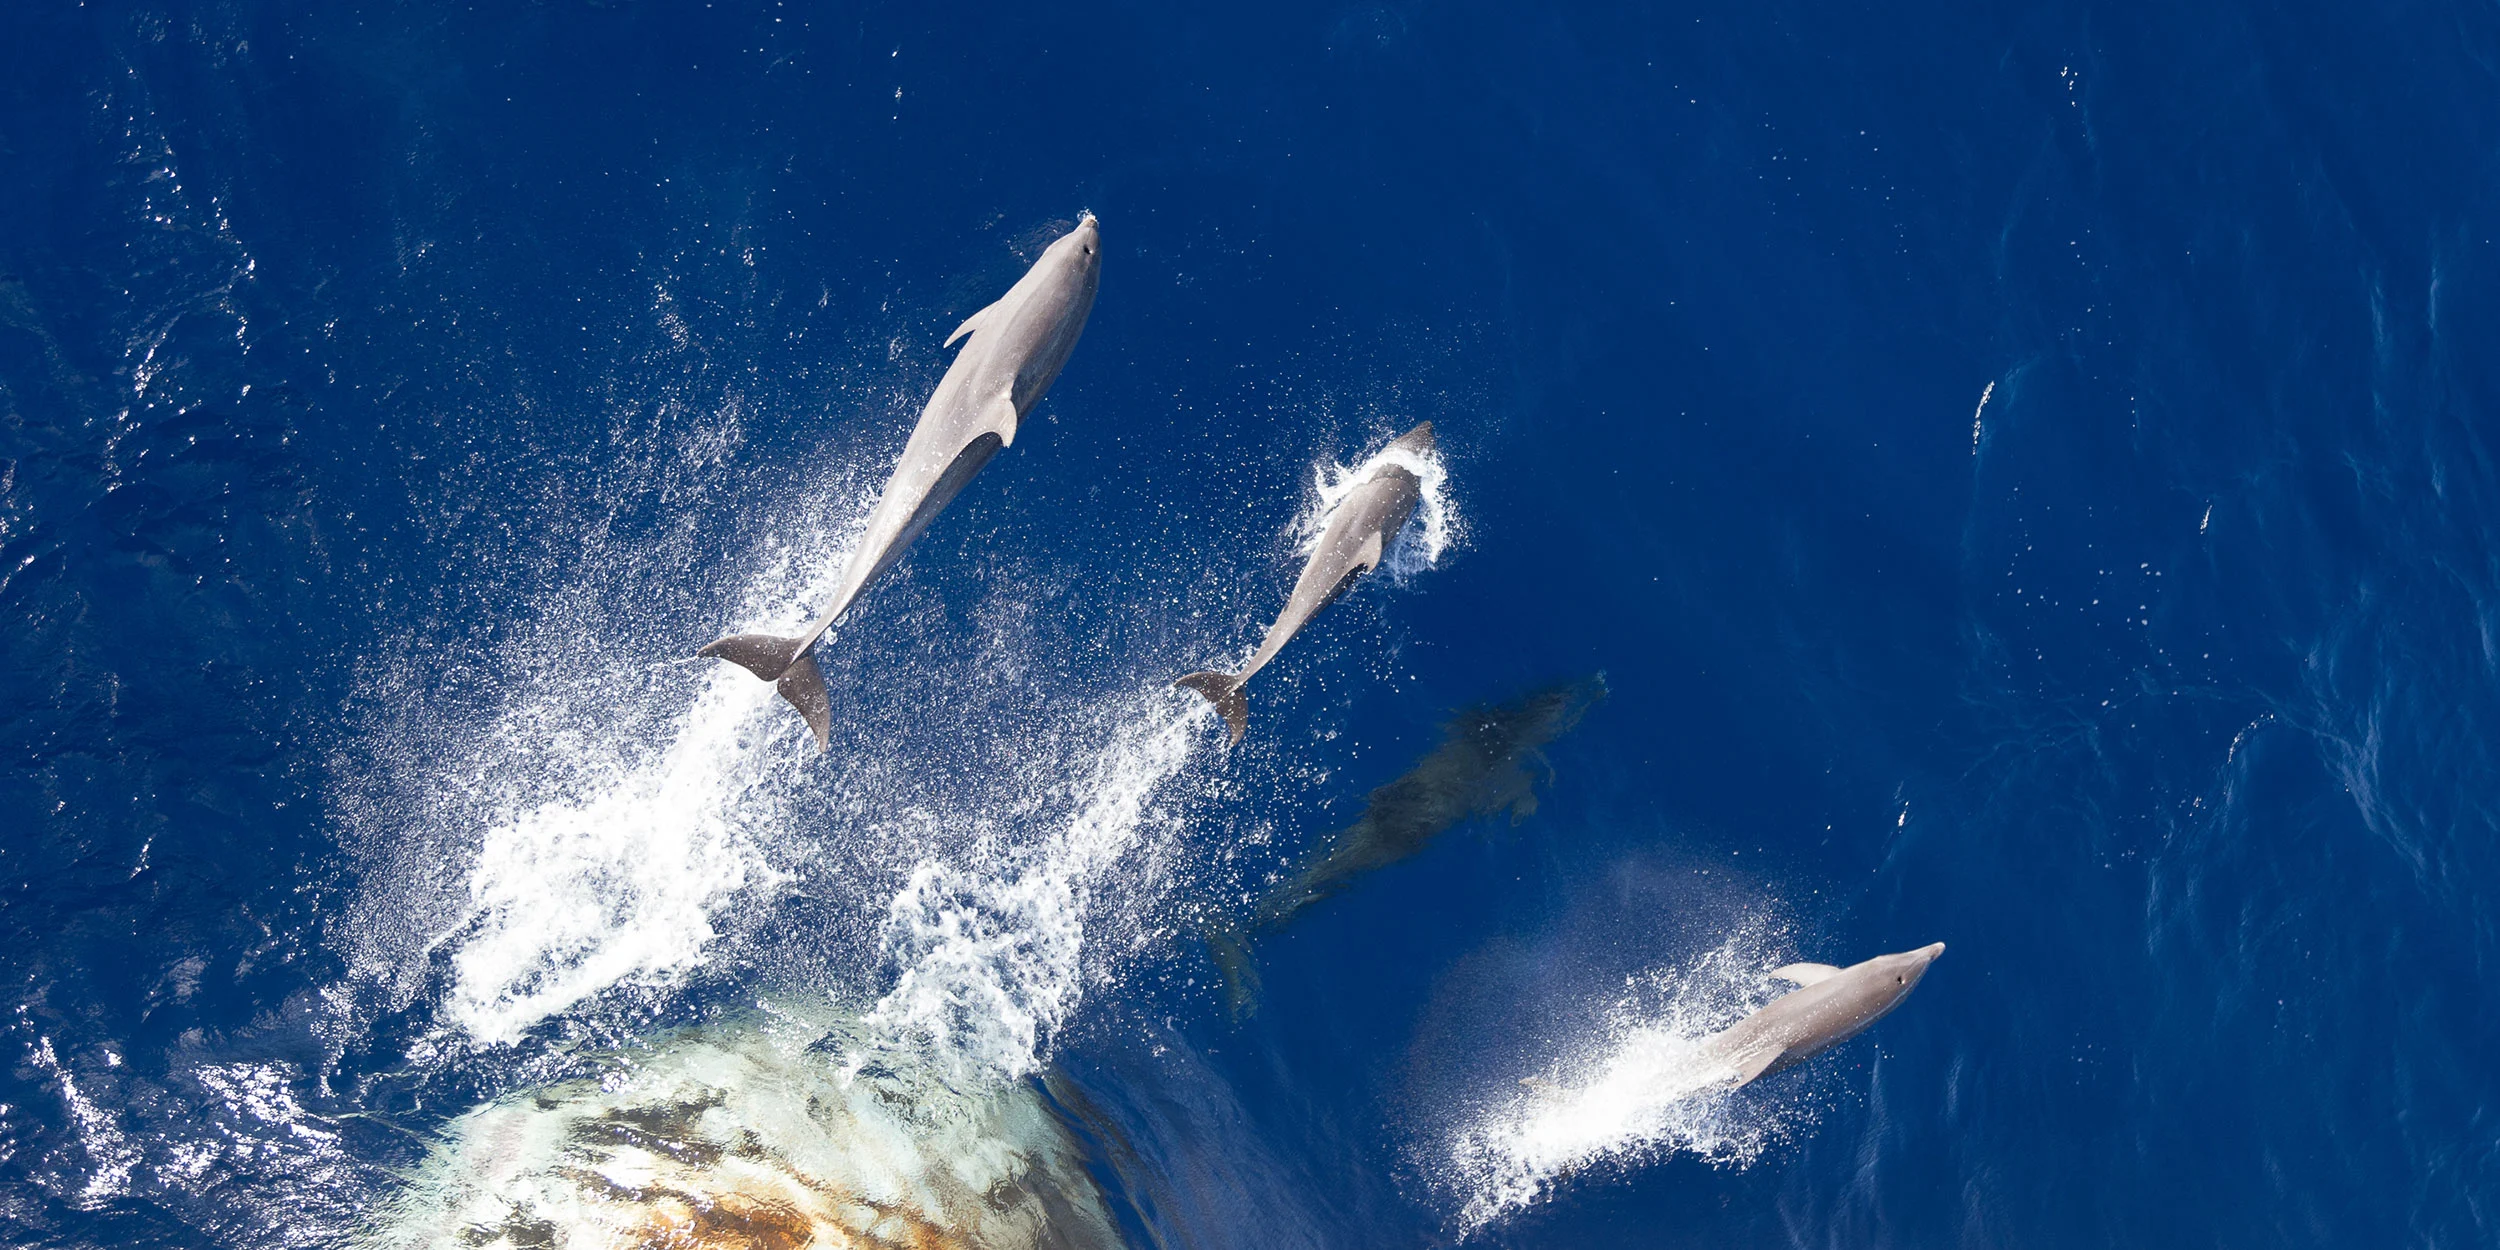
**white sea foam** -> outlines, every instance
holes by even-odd
[[[1763,929],[1753,926],[1690,965],[1632,979],[1599,1033],[1571,1044],[1543,1073],[1523,1080],[1517,1093],[1500,1097],[1457,1134],[1446,1159],[1447,1177],[1461,1195],[1460,1224],[1470,1233],[1547,1195],[1562,1179],[1596,1165],[1644,1162],[1683,1152],[1725,1167],[1750,1165],[1770,1145],[1804,1125],[1812,1113],[1800,1103],[1774,1101],[1753,1090],[1731,1091],[1732,1069],[1702,1051],[1707,1038],[1765,1002],[1775,991],[1766,971],[1781,962]]]
[[[1312,552],[1339,505],[1381,466],[1394,464],[1415,474],[1421,483],[1421,497],[1416,516],[1402,529],[1382,566],[1400,585],[1416,574],[1436,566],[1442,555],[1464,536],[1464,526],[1448,491],[1446,467],[1437,450],[1420,453],[1388,445],[1352,467],[1331,461],[1313,466],[1316,503],[1300,520],[1298,549],[1305,554]]]
[[[1068,1020],[1082,997],[1085,940],[1092,897],[1103,876],[1141,841],[1152,822],[1172,818],[1152,805],[1157,791],[1183,767],[1210,711],[1196,698],[1158,690],[1112,707],[1108,737],[1089,760],[1042,757],[1043,770],[1073,766],[1064,790],[1064,821],[1040,846],[989,856],[969,867],[934,859],[922,860],[889,908],[882,936],[885,953],[901,973],[869,1015],[866,1034],[848,1062],[851,1073],[895,1050],[910,1050],[941,1079],[958,1088],[978,1088],[1010,1082],[1039,1068],[1052,1037]]]
[[[567,636],[533,667],[545,676],[468,755],[465,815],[476,813],[485,827],[467,877],[465,907],[441,940],[456,941],[446,1017],[472,1037],[490,1044],[510,1042],[537,1023],[616,986],[665,987],[702,963],[719,934],[715,917],[734,900],[766,892],[787,878],[766,856],[765,836],[787,812],[790,772],[802,756],[800,721],[781,709],[771,686],[734,667],[704,660],[690,701],[679,683],[651,681],[586,636]],[[827,542],[815,551],[775,553],[747,588],[744,628],[789,632],[801,626],[806,606],[829,594],[847,553]]]
[[[667,746],[654,758],[626,764],[568,795],[519,811],[489,827],[470,875],[467,936],[454,957],[455,981],[447,1007],[451,1019],[482,1041],[507,1042],[540,1020],[617,984],[658,984],[699,963],[715,934],[711,915],[730,898],[778,879],[738,814],[758,777],[773,764],[753,723],[771,709],[772,689],[741,671],[713,672]]]

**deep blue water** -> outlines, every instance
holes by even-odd
[[[913,966],[888,907],[916,863],[1008,876],[1091,791],[1078,764],[1171,677],[1246,649],[1284,598],[1315,471],[1432,419],[1463,531],[1434,567],[1350,595],[1253,686],[1252,740],[1229,756],[1206,723],[1086,889],[1082,990],[1015,1080],[1050,1092],[1134,1245],[1298,1245],[2488,1245],[2500,1239],[2500,765],[2499,426],[2499,13],[2467,4],[1392,6],[927,11],[772,3],[52,3],[0,15],[0,820],[0,1240],[33,1246],[340,1244],[365,1227],[455,1115],[567,1073],[574,1047],[635,1045],[778,995],[869,1007]],[[709,671],[683,658],[808,565],[875,488],[947,358],[939,343],[1083,209],[1103,218],[1102,295],[1071,365],[1036,415],[836,640],[836,750],[812,758],[776,709],[765,765],[644,786]],[[1476,1118],[1648,1011],[1730,942],[1768,963],[1951,946],[1903,1009],[1845,1048],[1718,1107],[1698,1130],[1629,1137],[1470,1230],[1484,1178],[1449,1161]],[[1255,1009],[1235,1016],[1208,944],[1437,742],[1452,713],[1602,671],[1608,693],[1546,748],[1534,812],[1470,819],[1260,940]],[[494,858],[539,800],[585,817],[557,850]],[[492,991],[580,969],[580,994],[517,1011]],[[623,828],[621,865],[534,875]],[[662,916],[670,883],[729,874]]]

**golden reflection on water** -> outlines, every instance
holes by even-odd
[[[458,1118],[364,1244],[370,1250],[428,1247],[487,1250],[660,1247],[690,1250],[940,1250],[1090,1250],[1121,1245],[1077,1142],[1028,1084],[972,1097],[886,1070],[841,1080],[839,1048],[808,1045],[828,1030],[783,1019],[758,1017],[673,1034],[649,1047],[599,1057],[598,1074],[503,1098]]]

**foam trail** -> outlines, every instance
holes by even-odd
[[[701,963],[718,934],[714,919],[731,900],[775,887],[786,878],[768,862],[761,839],[778,821],[792,752],[790,728],[774,715],[773,688],[736,669],[706,663],[696,695],[671,716],[666,703],[685,698],[681,687],[662,685],[655,710],[616,709],[617,691],[631,688],[642,675],[609,669],[580,676],[571,661],[584,651],[612,656],[593,639],[563,639],[558,661],[537,664],[547,683],[510,711],[473,754],[466,789],[483,797],[485,831],[467,878],[467,906],[442,941],[458,940],[445,1010],[449,1021],[482,1043],[511,1043],[534,1025],[617,985],[664,987]],[[787,551],[749,586],[747,616],[769,601],[788,617],[828,592],[846,553],[817,552],[803,562]],[[659,751],[643,748],[656,729],[667,736]],[[796,624],[767,617],[765,627]]]
[[[469,880],[469,938],[454,955],[455,982],[447,1006],[451,1019],[482,1042],[509,1042],[537,1022],[617,984],[658,984],[699,963],[715,932],[711,915],[732,896],[779,879],[734,814],[752,778],[768,766],[751,723],[768,710],[772,690],[739,672],[712,673],[664,751],[643,765],[622,767],[579,795],[522,811],[488,829]]]
[[[933,859],[920,861],[890,906],[882,937],[886,955],[902,972],[866,1019],[867,1037],[848,1059],[853,1074],[889,1051],[916,1051],[916,1062],[958,1090],[1003,1085],[1037,1070],[1053,1035],[1072,1015],[1082,996],[1084,942],[1093,888],[1110,868],[1140,840],[1154,813],[1149,800],[1184,765],[1209,709],[1200,701],[1157,689],[1115,710],[1110,737],[1072,787],[1074,803],[1064,824],[1030,854],[1003,856],[984,872]]]
[[[1304,556],[1312,553],[1336,510],[1360,483],[1382,464],[1395,464],[1417,475],[1422,491],[1416,517],[1403,528],[1382,566],[1401,586],[1411,576],[1436,566],[1444,551],[1464,537],[1464,525],[1450,498],[1445,465],[1437,451],[1419,453],[1389,445],[1352,468],[1332,461],[1313,466],[1317,504],[1303,516],[1299,526],[1299,549]]]
[[[1581,1041],[1542,1077],[1532,1077],[1458,1133],[1447,1158],[1448,1177],[1464,1196],[1458,1221],[1469,1234],[1545,1196],[1560,1180],[1595,1164],[1644,1161],[1683,1151],[1721,1165],[1748,1166],[1773,1142],[1800,1127],[1808,1113],[1797,1106],[1767,1103],[1753,1093],[1731,1091],[1732,1065],[1703,1056],[1701,1043],[1772,996],[1766,970],[1778,963],[1761,933],[1749,929],[1686,969],[1639,978],[1598,1035]]]

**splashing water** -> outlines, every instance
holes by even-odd
[[[1036,1071],[1054,1035],[1082,999],[1084,942],[1091,896],[1106,872],[1142,839],[1149,824],[1172,818],[1151,805],[1156,791],[1183,767],[1210,711],[1200,700],[1158,689],[1112,711],[1110,739],[1070,789],[1074,802],[1065,823],[1036,851],[999,856],[987,871],[922,860],[890,906],[882,937],[886,956],[903,971],[867,1018],[867,1037],[847,1062],[852,1074],[898,1050],[913,1050],[936,1076],[959,1090],[999,1086]]]
[[[450,951],[442,1021],[477,1042],[500,1046],[619,987],[664,993],[703,965],[723,940],[723,916],[748,914],[795,878],[775,861],[794,828],[823,825],[827,796],[822,765],[802,784],[792,764],[814,756],[769,686],[728,665],[648,660],[659,647],[683,644],[673,623],[618,632],[609,622],[566,615],[549,621],[539,642],[505,661],[529,683],[490,724],[427,764],[447,798],[430,818],[455,844],[435,860],[467,861],[427,949]],[[869,1013],[848,1069],[909,1070],[962,1089],[991,1088],[1035,1072],[1086,993],[1089,927],[1102,926],[1096,896],[1107,872],[1168,817],[1154,797],[1186,765],[1206,707],[1158,686],[1148,693],[1084,702],[1053,715],[1045,750],[1006,753],[971,810],[896,812],[876,773],[915,772],[915,762],[879,752],[834,763],[831,779],[861,827],[818,834],[855,842],[899,824],[907,835],[863,854],[897,873],[877,944],[894,980]],[[816,511],[771,525],[797,544],[768,550],[744,592],[740,631],[790,632],[834,588],[865,515],[863,490],[810,491]],[[1417,474],[1421,503],[1383,563],[1395,580],[1433,566],[1461,531],[1438,455],[1385,449],[1355,465],[1315,465],[1316,505],[1304,525],[1314,535],[1357,484],[1388,462]],[[569,604],[631,601],[631,588],[601,585],[562,598]],[[1121,916],[1134,918],[1140,901],[1126,890]],[[456,845],[462,828],[478,830],[464,856]]]
[[[1750,1166],[1769,1146],[1810,1124],[1811,1111],[1800,1104],[1767,1101],[1753,1090],[1732,1091],[1733,1067],[1703,1052],[1707,1039],[1767,1001],[1776,991],[1766,972],[1781,963],[1769,925],[1753,924],[1687,968],[1656,971],[1634,980],[1598,1035],[1584,1040],[1540,1076],[1522,1081],[1520,1093],[1489,1109],[1458,1134],[1448,1154],[1448,1178],[1465,1196],[1458,1222],[1468,1234],[1549,1194],[1560,1181],[1592,1165],[1651,1161],[1680,1151],[1721,1166]]]
[[[783,715],[770,685],[707,659],[691,701],[681,685],[627,670],[593,639],[577,634],[559,641],[556,658],[531,665],[546,681],[508,711],[470,756],[462,786],[485,826],[457,921],[437,942],[457,941],[445,1016],[471,1037],[488,1044],[511,1043],[536,1024],[615,986],[665,988],[702,963],[719,934],[714,919],[732,900],[769,891],[789,879],[769,863],[762,840],[791,810],[790,765],[803,751],[796,719]],[[752,628],[792,630],[832,588],[848,555],[846,541],[803,552],[781,550],[748,586],[743,614]],[[619,696],[639,685],[650,693],[637,707]],[[654,737],[665,742],[657,751],[637,748]]]
[[[1401,586],[1412,576],[1436,566],[1444,551],[1464,537],[1464,525],[1450,499],[1445,466],[1437,450],[1420,453],[1390,445],[1351,468],[1333,461],[1313,466],[1317,504],[1303,516],[1299,526],[1299,550],[1306,555],[1314,551],[1331,518],[1353,490],[1381,466],[1394,464],[1415,474],[1421,485],[1417,516],[1403,528],[1381,566]]]
[[[771,709],[772,689],[740,672],[713,673],[662,753],[639,766],[619,766],[578,796],[547,803],[489,827],[470,877],[470,936],[453,957],[456,979],[447,1007],[450,1018],[481,1042],[510,1042],[534,1024],[616,984],[661,985],[699,962],[716,934],[711,917],[728,899],[781,881],[739,815],[769,763],[752,722]]]

